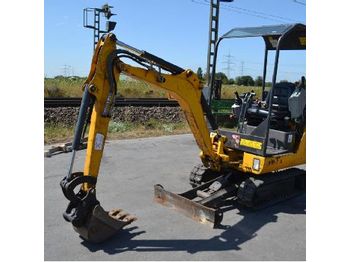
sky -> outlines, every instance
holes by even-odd
[[[110,19],[117,22],[116,28],[113,32],[120,40],[139,49],[147,51],[184,68],[189,68],[196,72],[199,66],[205,71],[207,58],[209,15],[209,0],[80,0],[44,0],[44,39],[45,51],[44,68],[46,77],[52,77],[58,75],[72,75],[87,76],[89,71],[93,48],[93,30],[83,27],[83,9],[87,7],[100,7],[106,3],[114,7],[112,11],[117,14]],[[300,22],[306,24],[305,0],[236,0],[231,3],[221,3],[220,13],[219,36],[236,27],[282,24]],[[217,71],[222,71],[231,78],[241,75],[251,75],[255,77],[262,74],[264,47],[263,38],[246,38],[244,39],[229,39],[222,42],[218,55]],[[285,51],[280,53],[280,61],[277,79],[295,81],[305,74],[306,51]],[[271,76],[274,56],[270,54],[267,81],[271,81]]]

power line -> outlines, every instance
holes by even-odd
[[[74,76],[74,68],[71,66],[66,64],[61,67],[62,73],[62,75],[66,77],[70,76]]]
[[[293,0],[294,3],[301,5],[306,6],[306,3],[301,2],[296,0]]]
[[[241,76],[245,75],[244,74],[244,61],[241,61]]]
[[[305,67],[305,64],[288,64],[284,63],[281,65],[278,66],[289,67]],[[265,63],[253,61],[244,59],[245,58],[238,58],[236,59],[244,60],[244,62],[250,64],[262,65]],[[273,66],[274,64],[274,62],[270,62],[269,61],[268,66]]]
[[[62,66],[62,70],[63,76],[67,77],[68,75],[69,65],[66,65],[66,64]]]
[[[201,2],[197,0],[192,0],[190,1],[196,4],[208,6],[209,4],[202,2]]]
[[[223,56],[227,58],[225,61],[222,62],[226,64],[226,67],[222,69],[225,70],[226,70],[226,75],[228,79],[230,79],[230,75],[231,69],[232,71],[231,65],[235,65],[235,63],[231,60],[234,59],[234,57],[229,53],[230,54]]]
[[[306,72],[298,71],[290,71],[278,70],[278,73],[291,74],[303,74]],[[245,70],[246,70],[258,72],[260,72],[263,70],[261,69],[246,67],[242,68]],[[271,68],[269,69],[266,70],[271,73],[273,72],[273,68]],[[242,61],[243,63],[244,66],[244,61]]]
[[[240,61],[238,64],[234,62],[230,61],[230,65],[227,65],[228,59],[225,60],[220,63],[226,64],[226,66],[227,67],[222,68],[223,72],[224,70],[226,74],[227,75],[228,70],[236,72],[240,72],[241,75],[248,74],[253,71],[254,72],[261,72],[262,74],[262,67],[263,63],[247,60],[237,57],[233,56],[230,54],[223,57],[226,58],[230,57],[235,59],[236,61]],[[306,71],[299,71],[289,70],[292,69],[297,69],[297,70],[301,67],[306,65],[304,64],[285,64],[283,63],[279,65],[279,69],[278,71],[279,73],[288,74],[294,74],[304,75]],[[268,63],[268,66],[267,71],[270,73],[274,72],[273,71],[274,63]],[[255,68],[256,65],[259,68]]]
[[[239,7],[234,7],[230,5],[222,3],[221,9],[228,11],[237,13],[245,15],[257,17],[263,19],[264,19],[281,22],[300,22],[297,20],[293,19],[275,15],[262,12]],[[195,0],[191,0],[193,3],[201,5],[205,5],[207,6],[211,4],[208,0],[201,0],[203,1]]]
[[[284,21],[288,21],[297,22],[297,20],[284,17],[275,15],[262,12],[239,7],[235,7],[227,5],[228,4],[223,4],[226,8],[234,10],[238,10],[241,11],[246,12],[247,15],[251,15],[256,16],[262,18],[267,18],[272,20],[276,20],[276,19]],[[269,17],[271,18],[268,18]]]

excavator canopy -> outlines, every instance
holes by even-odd
[[[267,50],[275,50],[279,39],[281,36],[286,35],[286,37],[282,43],[281,42],[280,50],[306,50],[306,26],[303,24],[282,24],[280,25],[265,26],[255,27],[250,27],[234,28],[229,31],[220,38],[235,38],[258,37],[263,37],[266,45]]]

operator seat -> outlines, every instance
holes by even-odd
[[[294,91],[289,98],[288,102],[289,106],[289,110],[291,113],[291,119],[292,119],[297,122],[303,121],[305,117],[304,114],[305,114],[306,100],[306,81],[304,76],[303,75],[300,81]]]
[[[272,111],[275,115],[276,120],[277,119],[283,119],[290,116],[289,105],[288,107],[289,98],[294,91],[295,87],[295,83],[286,82],[282,82],[275,85],[274,92],[272,99]],[[271,94],[270,96],[270,91],[269,94],[267,98],[267,104],[269,103],[269,99],[271,99]]]
[[[288,100],[291,95],[295,89],[295,84],[288,82],[281,82],[276,84],[275,84],[273,96],[272,95],[271,127],[278,129],[284,129],[287,127],[286,123],[286,119],[290,118],[290,114]],[[247,110],[247,114],[248,124],[253,125],[257,125],[261,123],[268,115],[268,108],[261,108],[256,105],[254,105]],[[268,105],[271,98],[271,92],[269,91],[264,104]]]

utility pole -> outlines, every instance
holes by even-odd
[[[62,73],[62,74],[64,77],[73,76],[74,76],[74,68],[72,66],[65,64],[61,67]]]
[[[206,79],[208,84],[209,84],[210,78],[210,74],[212,70],[213,64],[213,60],[215,47],[215,43],[216,43],[218,38],[219,20],[219,12],[220,0],[211,0],[210,7],[209,29],[209,38],[208,47],[206,75]]]
[[[209,26],[209,35],[208,46],[207,61],[206,76],[206,80],[209,85],[210,78],[210,74],[212,70],[213,64],[213,60],[215,48],[215,45],[218,39],[219,21],[219,16],[220,2],[232,2],[235,0],[210,0],[210,5]]]
[[[218,93],[217,87],[214,86],[220,86],[218,85],[210,86],[211,78],[212,76],[215,84],[215,75],[211,76],[211,74],[213,67],[214,60],[215,46],[218,40],[219,20],[219,16],[220,2],[232,2],[235,0],[210,0],[210,4],[209,27],[209,32],[208,49],[207,58],[206,79],[207,85],[209,88],[209,94],[208,105],[211,106],[211,102],[213,97],[213,94]]]
[[[230,54],[223,56],[227,59],[226,60],[222,62],[227,65],[226,66],[226,67],[222,69],[225,70],[226,70],[226,75],[228,79],[230,79],[231,65],[235,65],[235,63],[231,60],[235,58],[234,57],[229,53]]]
[[[241,61],[241,76],[245,75],[244,74],[244,61]]]
[[[69,70],[70,66],[65,64],[65,65],[62,66],[62,73],[64,77],[67,77],[69,73]]]

